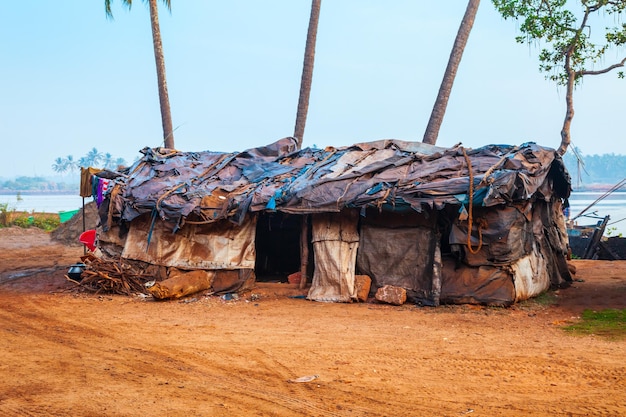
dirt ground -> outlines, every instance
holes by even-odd
[[[570,336],[561,329],[562,325],[576,321],[583,309],[626,308],[626,261],[576,261],[578,281],[570,288],[556,291],[557,304],[526,302],[506,309],[474,306],[417,307],[410,304],[398,307],[373,303],[351,304],[316,303],[292,297],[300,292],[286,284],[264,284],[232,301],[200,295],[179,301],[157,302],[147,298],[88,294],[71,290],[74,285],[63,277],[70,264],[77,262],[84,249],[52,242],[49,235],[35,229],[0,229],[0,416],[511,416],[626,416],[626,341],[610,341],[597,336]]]

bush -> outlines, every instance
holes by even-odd
[[[8,224],[8,215],[10,211],[8,203],[0,203],[0,227],[6,227]]]
[[[58,214],[46,213],[7,212],[2,210],[2,220],[0,227],[5,227],[16,226],[24,228],[35,227],[42,229],[46,231],[51,231],[57,228],[60,224],[60,220]]]
[[[46,231],[51,231],[55,229],[60,225],[60,221],[58,218],[50,217],[46,217],[40,218],[36,216],[34,220],[33,226],[36,227],[40,228]]]

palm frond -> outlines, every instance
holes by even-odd
[[[112,19],[114,18],[112,12],[111,8],[112,0],[105,0],[105,11],[107,18]],[[130,11],[132,5],[132,0],[121,0],[122,4],[126,5]]]

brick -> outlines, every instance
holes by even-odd
[[[376,300],[394,305],[402,305],[406,300],[406,291],[404,288],[386,285],[378,289],[375,296]]]
[[[299,271],[288,275],[288,282],[291,284],[300,284],[301,280],[301,272]]]
[[[355,275],[355,285],[357,296],[358,302],[363,302],[367,301],[369,294],[371,286],[371,278],[366,275]]]

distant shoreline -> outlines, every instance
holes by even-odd
[[[581,188],[572,187],[572,192],[598,192],[598,193],[610,191],[616,184],[591,184],[589,185],[579,187]],[[626,192],[626,187],[621,187],[613,192]]]
[[[57,195],[74,195],[78,196],[80,195],[78,190],[72,191],[63,190],[45,191],[21,190],[0,190],[0,195],[15,195],[19,194],[22,195],[48,195],[52,196]]]

